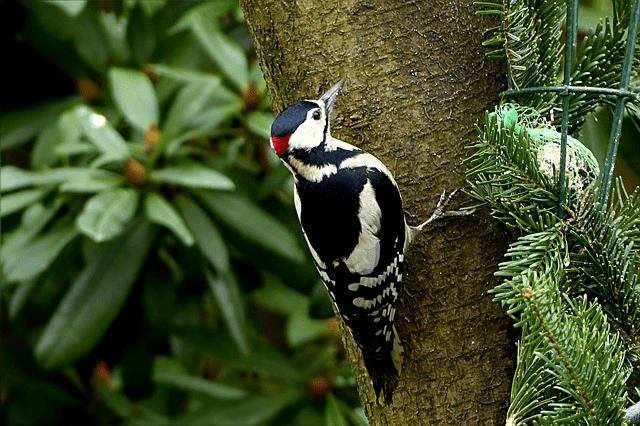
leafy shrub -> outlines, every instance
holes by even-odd
[[[26,22],[20,38],[73,80],[77,93],[3,112],[1,129],[3,165],[0,171],[2,231],[2,401],[4,423],[112,423],[117,421],[155,423],[260,424],[271,420],[291,424],[366,423],[358,401],[349,367],[344,360],[330,305],[306,252],[293,209],[290,177],[266,144],[273,117],[259,66],[252,57],[251,42],[236,1],[178,2],[124,0],[116,2],[25,2]]]

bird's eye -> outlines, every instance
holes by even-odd
[[[321,114],[319,110],[315,110],[312,115],[312,118],[315,120],[319,120],[321,118]]]

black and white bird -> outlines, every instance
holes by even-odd
[[[393,392],[396,387],[402,363],[402,347],[395,328],[396,306],[402,280],[402,269],[405,251],[414,237],[428,225],[441,217],[468,215],[474,211],[443,211],[455,191],[448,196],[443,192],[435,212],[428,220],[416,227],[407,225],[404,217],[401,196],[397,185],[391,173],[380,160],[356,147],[332,137],[330,133],[330,115],[332,107],[344,83],[343,79],[326,92],[320,99],[294,103],[281,112],[272,124],[270,142],[272,147],[293,175],[295,184],[294,201],[298,217],[316,267],[338,311],[363,354],[364,362],[378,397],[382,394],[386,402],[391,402]]]

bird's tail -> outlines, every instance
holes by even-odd
[[[403,348],[400,343],[395,327],[393,325],[393,349],[382,354],[376,354],[372,356],[363,355],[365,366],[369,375],[372,380],[375,393],[379,401],[382,395],[383,401],[387,404],[391,404],[393,393],[397,385],[402,366],[403,354]]]

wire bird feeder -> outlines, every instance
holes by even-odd
[[[567,0],[566,36],[563,86],[546,86],[519,88],[514,88],[512,74],[508,71],[508,89],[500,95],[509,97],[524,93],[539,92],[552,92],[561,93],[563,100],[561,131],[561,142],[558,211],[559,216],[563,217],[566,198],[566,186],[567,146],[569,111],[569,97],[575,93],[595,93],[604,96],[616,98],[616,108],[611,129],[607,155],[605,162],[599,196],[599,205],[601,210],[605,211],[608,198],[610,193],[623,118],[625,103],[639,96],[633,92],[629,91],[630,80],[640,16],[640,0],[634,0],[631,12],[625,54],[622,67],[620,84],[618,89],[578,86],[571,86],[571,66],[577,46],[578,0]]]

